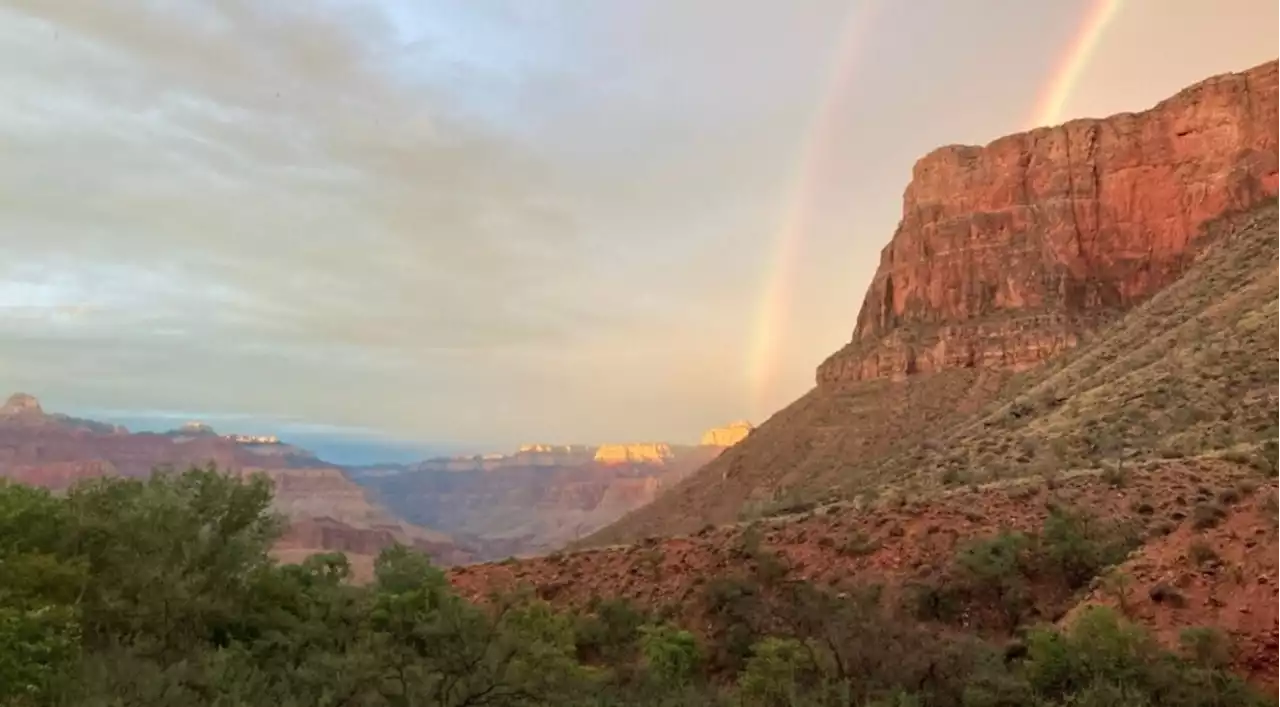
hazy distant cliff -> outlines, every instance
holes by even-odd
[[[512,454],[490,454],[428,460],[407,469],[365,469],[353,472],[356,481],[374,490],[383,503],[410,520],[458,535],[478,538],[494,551],[528,553],[550,550],[590,532],[655,499],[665,489],[702,466],[748,434],[751,425],[741,422],[705,432],[702,445],[686,446],[663,443],[619,443],[596,446],[576,445],[525,444]]]
[[[449,536],[410,525],[370,501],[364,490],[350,480],[341,469],[315,458],[312,454],[269,437],[250,435],[220,435],[206,425],[192,423],[170,433],[131,433],[123,427],[44,412],[36,397],[21,393],[13,395],[0,408],[0,478],[60,491],[86,479],[114,475],[142,477],[161,465],[178,469],[211,463],[235,473],[265,472],[275,483],[274,507],[291,522],[276,550],[284,559],[295,560],[314,552],[341,550],[351,552],[353,561],[364,570],[379,549],[395,541],[420,547],[444,563],[466,562],[474,557]]]

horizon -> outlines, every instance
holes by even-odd
[[[409,463],[434,459],[475,456],[495,453],[512,454],[523,444],[543,444],[551,446],[579,446],[597,447],[609,444],[636,444],[663,443],[677,445],[695,445],[703,430],[690,437],[662,440],[627,439],[607,440],[529,440],[501,448],[458,444],[446,441],[397,439],[374,429],[314,424],[299,420],[263,420],[256,416],[232,413],[185,411],[161,411],[89,409],[72,412],[47,407],[41,397],[26,391],[12,391],[7,398],[23,395],[35,398],[46,415],[59,415],[122,426],[130,433],[163,433],[179,431],[185,424],[203,424],[219,435],[253,435],[276,436],[280,442],[314,453],[321,461],[347,466]]]
[[[758,424],[811,387],[815,365],[849,340],[863,293],[897,221],[913,162],[942,144],[981,144],[1035,125],[1144,109],[1194,82],[1275,59],[1276,4],[1247,0],[1216,3],[1097,0],[981,12],[936,0],[907,13],[886,2],[817,2],[802,8],[714,1],[580,10],[561,3],[416,9],[399,2],[266,10],[226,1],[123,15],[71,2],[0,1],[0,43],[15,60],[0,69],[12,100],[0,115],[0,134],[16,149],[0,170],[7,197],[0,233],[9,252],[0,289],[0,389],[28,391],[53,411],[120,424],[204,419],[220,432],[313,436],[415,449],[514,450],[520,443],[680,442],[740,418]]]

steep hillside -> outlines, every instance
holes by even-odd
[[[659,494],[746,437],[751,428],[746,422],[710,430],[703,435],[704,445],[688,446],[662,444],[552,445],[527,445],[514,453],[427,460],[411,468],[371,468],[351,471],[353,479],[373,492],[381,502],[406,519],[462,537],[474,538],[485,547],[484,559],[549,551],[594,531],[657,498]]]
[[[949,484],[989,480],[1154,457],[1176,458],[1223,451],[1249,452],[1277,436],[1277,296],[1277,211],[1274,203],[1215,224],[1215,242],[1185,276],[1071,352],[1010,382],[997,403],[934,438],[933,443],[861,466],[859,477],[848,482],[855,491],[879,484]]]
[[[1043,576],[1031,576],[1035,590],[1020,611],[1019,622],[1070,621],[1084,604],[1121,604],[1124,615],[1153,629],[1166,645],[1176,648],[1183,628],[1221,626],[1230,642],[1224,660],[1257,684],[1274,686],[1276,658],[1276,498],[1276,482],[1249,465],[1210,457],[1184,460],[1151,460],[1120,474],[1079,471],[1046,480],[1036,478],[965,487],[911,497],[893,496],[870,502],[840,502],[795,515],[706,528],[691,535],[547,556],[509,563],[452,567],[449,578],[463,594],[479,600],[490,592],[526,585],[557,604],[582,608],[602,598],[624,598],[678,619],[681,624],[710,630],[727,586],[751,596],[764,590],[758,585],[785,587],[803,580],[847,595],[879,585],[882,606],[927,620],[996,636],[1008,634],[1008,625],[981,612],[988,599],[966,602],[957,559],[966,549],[1011,532],[1033,538],[1056,511],[1086,519],[1075,547],[1106,543],[1104,528],[1120,529],[1127,539],[1117,554],[1129,559],[1103,577],[1082,577],[1087,597]]]
[[[1265,328],[1275,320],[1274,212],[1255,213],[1260,206],[1274,205],[1277,192],[1277,63],[1272,61],[1241,73],[1208,78],[1144,112],[1081,120],[1002,138],[984,147],[943,147],[918,161],[904,196],[903,216],[864,300],[851,342],[817,368],[817,387],[767,421],[747,439],[642,509],[583,541],[604,544],[651,535],[686,531],[779,507],[915,479],[919,484],[1014,474],[1093,461],[1104,455],[1174,454],[1255,441],[1269,432],[1257,420],[1275,416],[1275,342]],[[1233,420],[1239,400],[1257,400],[1264,409]],[[1151,300],[1190,270],[1200,268],[1176,290]],[[1227,236],[1233,245],[1201,260],[1207,250]],[[1170,406],[1208,396],[1184,413]],[[1143,303],[1150,306],[1116,326],[1117,320]],[[1150,420],[1147,410],[1161,410],[1160,420]]]
[[[320,461],[306,451],[276,442],[264,443],[261,438],[219,435],[208,428],[186,428],[169,433],[132,433],[121,427],[44,412],[36,397],[20,393],[11,396],[0,410],[0,478],[62,491],[81,480],[108,475],[143,477],[159,466],[176,469],[211,464],[243,474],[263,472],[275,482],[275,510],[285,515],[291,523],[276,551],[284,559],[296,560],[315,552],[348,551],[359,576],[368,576],[367,567],[380,549],[397,541],[420,548],[445,564],[470,561],[476,556],[448,535],[407,524],[373,502],[338,468]]]

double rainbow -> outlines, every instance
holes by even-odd
[[[824,157],[828,154],[827,143],[837,128],[836,121],[844,91],[851,83],[864,38],[869,30],[881,0],[868,0],[856,3],[846,16],[829,78],[817,104],[795,170],[796,177],[786,200],[776,235],[772,268],[763,289],[746,361],[753,419],[760,419],[770,414],[768,396],[776,378],[780,348],[786,322],[789,317],[798,257],[815,216],[814,203],[820,181],[826,172]],[[1117,16],[1123,0],[1092,0],[1080,25],[1057,62],[1044,89],[1037,97],[1028,128],[1057,123],[1065,106],[1107,27]]]

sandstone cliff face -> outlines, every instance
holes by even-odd
[[[632,443],[630,444],[608,444],[602,445],[595,451],[594,460],[599,463],[608,464],[647,463],[660,464],[664,463],[673,456],[670,445],[663,443]]]
[[[1176,279],[1194,255],[1207,222],[1277,196],[1277,64],[1273,61],[1242,73],[1216,77],[1194,85],[1149,110],[1101,119],[1084,119],[1001,138],[984,147],[942,147],[919,160],[905,192],[902,221],[886,249],[861,308],[851,343],[818,367],[818,385],[831,385],[965,367],[1022,369],[1077,343],[1078,338],[1116,311],[1128,309]]]
[[[748,421],[737,421],[725,426],[713,428],[705,432],[701,439],[701,444],[707,446],[731,447],[746,438],[754,428]]]
[[[654,534],[693,532],[706,522],[730,522],[747,510],[782,504],[795,492],[815,497],[850,486],[850,474],[864,474],[889,455],[915,453],[932,437],[998,397],[1011,375],[1072,347],[1175,281],[1223,231],[1213,225],[1277,200],[1277,63],[1273,61],[1243,72],[1204,80],[1146,111],[1068,123],[1001,138],[984,147],[944,147],[920,159],[904,194],[902,220],[885,250],[858,315],[852,341],[817,367],[817,386],[699,471],[648,504],[585,540],[583,544],[609,544]]]

